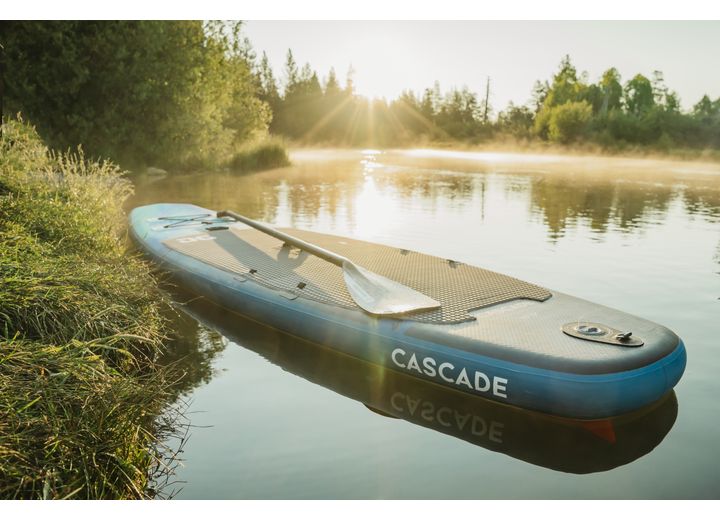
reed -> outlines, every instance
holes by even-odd
[[[57,154],[49,152],[29,125],[14,121],[5,124],[0,149],[0,375],[0,498],[140,498],[153,496],[153,474],[166,469],[161,446],[172,427],[165,414],[171,393],[168,373],[155,363],[163,348],[165,325],[163,299],[147,266],[126,252],[123,234],[126,218],[121,207],[133,186],[112,163],[89,160],[79,151]]]
[[[267,138],[267,139],[247,145],[236,152],[230,161],[229,166],[231,170],[243,173],[287,166],[290,162],[286,147],[283,141],[278,138]]]

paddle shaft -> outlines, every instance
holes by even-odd
[[[250,219],[234,212],[229,210],[217,211],[217,218],[230,217],[236,220],[274,237],[287,243],[336,265],[342,267],[345,262],[350,262],[347,258],[292,236],[279,231],[272,227]]]

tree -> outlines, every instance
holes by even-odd
[[[351,63],[348,69],[346,77],[346,81],[345,92],[347,95],[352,96],[355,94],[354,80],[355,70]]]
[[[668,94],[668,89],[664,81],[664,76],[662,72],[656,69],[653,73],[653,78],[651,82],[652,86],[653,97],[656,105],[664,105],[666,98]]]
[[[275,107],[280,96],[279,95],[278,86],[276,81],[266,53],[264,51],[257,71],[257,73],[260,90],[259,94],[261,99],[267,102],[271,107]]]
[[[550,89],[549,83],[547,81],[543,82],[537,80],[534,84],[532,92],[532,100],[534,107],[535,114],[539,112],[544,104]]]
[[[421,99],[419,110],[421,115],[429,122],[433,121],[436,111],[434,101],[433,91],[428,88],[424,90],[422,100]]]
[[[52,147],[63,149],[81,144],[89,155],[108,157],[127,165],[156,164],[167,166],[191,166],[199,164],[217,164],[227,159],[236,145],[256,132],[262,132],[267,128],[268,109],[256,96],[253,76],[239,39],[241,24],[223,25],[189,21],[31,22],[3,22],[1,37],[7,53],[7,102],[13,113],[20,112],[36,125],[42,136]]]
[[[288,49],[286,57],[285,68],[285,86],[284,90],[285,96],[286,98],[289,92],[290,94],[299,82],[299,75],[297,65],[294,59],[292,51]]]
[[[518,138],[526,138],[530,137],[534,119],[534,114],[532,109],[526,106],[517,106],[510,102],[507,108],[498,115],[498,122],[497,124],[501,131],[506,132]]]
[[[339,83],[336,76],[335,69],[331,67],[328,76],[325,86],[324,92],[325,96],[329,98],[333,98],[339,95],[342,91]]]
[[[655,104],[653,91],[653,87],[649,79],[641,74],[636,74],[626,85],[624,91],[624,100],[627,112],[633,115],[638,116],[642,115],[648,112]]]
[[[621,83],[621,77],[617,69],[613,67],[604,72],[600,81],[599,84],[603,94],[603,99],[600,111],[603,114],[607,114],[610,110],[621,109],[623,90]]]
[[[402,133],[402,139],[406,140],[416,138],[426,132],[431,125],[429,121],[423,117],[420,111],[420,102],[411,90],[404,90],[397,99],[390,104],[389,110],[392,115],[392,119],[398,122],[400,127],[397,131]]]
[[[537,95],[537,100],[542,99],[542,104],[537,113],[534,124],[534,130],[537,135],[544,139],[550,138],[550,123],[554,107],[583,100],[588,97],[588,88],[583,79],[578,78],[577,71],[567,54],[561,61],[558,72],[554,75],[550,84],[545,83],[546,89],[540,84],[536,83]]]
[[[577,71],[571,62],[570,57],[566,55],[561,62],[559,70],[554,76],[543,105],[551,107],[564,104],[571,101],[575,101],[579,100],[584,89],[584,83],[579,80],[577,76]]]
[[[692,114],[693,130],[692,132],[693,136],[692,144],[696,146],[705,146],[717,149],[720,148],[720,97],[713,101],[705,94],[698,103],[693,108]]]
[[[489,123],[489,117],[492,111],[490,104],[490,77],[487,78],[485,96],[483,101],[481,110],[482,112],[482,121],[485,126]]]
[[[707,95],[704,95],[698,103],[693,108],[693,114],[696,118],[707,119],[717,118],[720,114],[720,98],[713,102]]]
[[[286,57],[285,72],[287,83],[283,95],[279,102],[275,115],[276,122],[273,126],[277,131],[287,136],[297,139],[306,139],[311,132],[313,138],[323,133],[317,131],[316,127],[328,105],[326,103],[327,99],[320,84],[317,74],[307,62],[299,71],[291,51],[289,50]]]

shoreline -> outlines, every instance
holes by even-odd
[[[399,150],[426,150],[449,151],[472,153],[496,153],[524,155],[601,158],[668,160],[696,162],[705,162],[709,164],[720,164],[720,150],[708,149],[701,150],[687,149],[681,149],[676,152],[663,152],[651,149],[641,149],[611,150],[590,146],[567,147],[551,145],[522,145],[512,144],[502,141],[484,143],[475,145],[459,142],[455,143],[435,142],[422,142],[384,146],[369,143],[362,146],[352,146],[329,143],[320,143],[312,144],[290,141],[286,141],[288,151],[336,150],[341,151],[370,150],[382,151]]]
[[[7,121],[0,144],[0,308],[0,498],[54,499],[69,498],[102,499],[153,498],[160,492],[153,484],[158,474],[168,471],[164,440],[173,435],[178,410],[173,409],[172,373],[157,362],[167,339],[166,299],[162,296],[148,266],[135,255],[128,255],[122,237],[127,221],[121,205],[134,189],[122,170],[110,162],[92,162],[80,152],[52,153],[29,125]]]

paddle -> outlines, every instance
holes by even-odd
[[[267,225],[255,221],[231,211],[225,210],[217,213],[217,218],[230,217],[252,227],[342,268],[347,289],[354,300],[361,308],[374,315],[392,315],[437,308],[442,305],[435,300],[406,286],[363,268],[353,263],[349,259],[325,249],[279,231]]]

